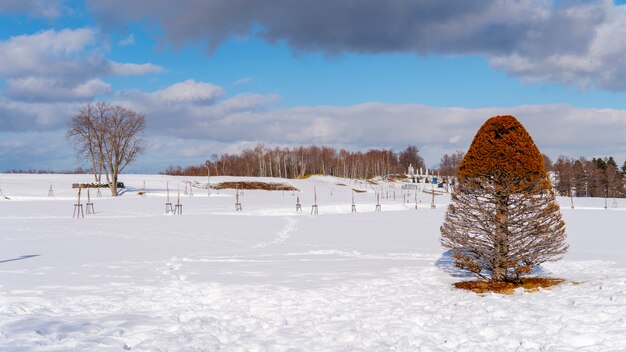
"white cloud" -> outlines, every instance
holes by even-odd
[[[239,146],[260,143],[271,145],[293,145],[310,144],[342,146],[359,149],[376,148],[392,148],[399,150],[411,143],[419,146],[430,163],[438,162],[442,151],[449,152],[467,149],[480,125],[488,118],[495,115],[511,114],[517,116],[527,128],[541,149],[553,157],[560,154],[593,156],[602,155],[612,155],[622,159],[626,158],[626,146],[621,141],[626,133],[626,110],[576,108],[568,105],[536,105],[509,107],[477,108],[439,108],[413,104],[400,105],[377,103],[369,103],[343,107],[327,106],[275,108],[274,104],[279,97],[271,95],[243,94],[220,100],[220,95],[206,94],[213,99],[208,103],[199,103],[190,97],[195,94],[173,94],[168,98],[166,92],[176,91],[181,87],[197,87],[203,83],[186,81],[152,93],[135,93],[121,97],[121,102],[146,115],[150,135],[164,135],[174,139],[203,141],[224,146]],[[222,94],[220,89],[211,88],[210,92]]]
[[[74,84],[68,85],[54,78],[40,77],[27,77],[23,78],[14,78],[7,80],[6,84],[5,95],[10,98],[25,101],[75,101],[79,100],[90,101],[99,95],[109,93],[112,87],[109,84],[99,79],[92,79]]]
[[[411,144],[418,146],[429,166],[437,165],[442,154],[467,149],[479,127],[491,116],[509,114],[516,116],[526,127],[541,150],[553,158],[561,154],[588,157],[613,155],[620,163],[626,159],[626,144],[622,141],[626,132],[626,110],[579,108],[567,105],[536,105],[509,107],[463,108],[447,108],[410,104],[400,105],[377,103],[369,103],[350,106],[324,106],[277,108],[274,105],[278,98],[272,95],[243,94],[225,99],[222,87],[205,82],[187,80],[150,93],[134,91],[120,93],[111,103],[124,105],[145,115],[147,123],[146,138],[150,143],[143,164],[152,171],[159,171],[171,164],[186,165],[203,162],[212,154],[236,151],[262,143],[268,146],[327,145],[359,150],[371,148],[389,148],[400,150]],[[65,128],[65,122],[79,110],[81,103],[27,103],[0,98],[0,125],[7,140],[17,140],[16,135],[46,131],[63,135]],[[85,95],[106,88],[99,82],[95,81],[84,87]],[[69,155],[67,151],[49,149],[50,159],[58,154]],[[56,168],[73,168],[74,164],[70,157],[67,165]],[[11,144],[4,144],[3,151],[10,152]],[[27,150],[19,149],[22,156],[27,157]],[[10,168],[0,164],[0,170]],[[35,161],[41,156],[33,156]]]
[[[214,100],[222,95],[224,91],[221,87],[205,82],[197,82],[191,79],[171,85],[162,90],[149,94],[156,100],[169,103],[212,103]]]
[[[114,75],[143,75],[155,73],[160,73],[164,71],[163,67],[158,66],[151,63],[140,64],[128,63],[119,63],[111,61],[110,63],[111,67],[110,73]]]
[[[112,62],[105,57],[96,31],[90,28],[80,28],[78,29],[48,30],[29,35],[15,36],[0,42],[0,78],[6,78],[6,96],[15,99],[27,101],[51,101],[90,100],[98,95],[108,93],[110,86],[101,79],[107,75],[139,75],[162,72],[162,68],[150,63],[141,64]]]
[[[26,75],[57,75],[64,74],[77,75],[76,70],[91,72],[102,72],[103,58],[96,52],[87,52],[87,48],[96,44],[95,33],[92,29],[84,28],[74,30],[66,29],[59,31],[49,30],[30,35],[22,35],[13,37],[5,41],[0,41],[0,76],[11,77],[18,77]]]

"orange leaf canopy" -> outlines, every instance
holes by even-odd
[[[546,178],[542,155],[529,134],[520,122],[514,116],[496,116],[487,120],[480,128],[463,160],[458,173],[460,179],[485,176],[507,182],[534,181]]]

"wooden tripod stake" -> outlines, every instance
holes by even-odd
[[[436,208],[435,201],[435,194],[434,185],[432,185],[432,195],[431,204],[431,208],[434,209]]]
[[[296,202],[296,212],[302,212],[302,207],[299,199],[299,195],[297,195]]]
[[[166,214],[172,213],[174,210],[172,204],[170,200],[169,183],[168,181],[166,184],[166,199],[165,210]]]
[[[180,202],[180,191],[178,188],[177,203],[174,207],[174,214],[177,215],[182,215],[182,207],[183,207],[181,203]]]
[[[242,211],[242,205],[239,200],[239,195],[238,186],[236,189],[236,196],[235,211]]]
[[[354,190],[352,190],[352,197],[351,212],[353,212],[353,213],[357,212],[355,203],[354,198]]]
[[[53,187],[51,183],[50,182],[49,192],[48,190],[48,195],[49,197],[53,197],[54,195]]]
[[[375,212],[381,212],[380,195],[378,192],[376,195],[377,199],[377,203],[375,208]]]
[[[316,194],[316,188],[314,185],[314,204],[312,205],[311,214],[312,215],[318,215],[318,208]]]
[[[83,206],[81,203],[81,188],[78,188],[78,192],[77,203],[74,204],[74,207],[73,218],[84,218]]]
[[[86,204],[86,213],[89,214],[95,214],[94,204],[91,202],[90,195],[90,190],[88,187],[88,201]]]

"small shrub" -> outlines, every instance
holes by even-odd
[[[224,182],[214,185],[210,186],[215,189],[230,189],[253,190],[283,191],[299,191],[297,188],[291,185],[283,183],[271,183],[267,182],[247,181],[241,181],[239,182]]]

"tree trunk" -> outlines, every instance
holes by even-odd
[[[110,182],[109,187],[111,191],[111,195],[114,197],[118,196],[117,181],[117,174],[113,174]]]
[[[496,194],[496,231],[494,245],[493,262],[492,281],[506,281],[507,277],[507,272],[508,266],[507,261],[509,249],[508,226],[508,196],[501,194]]]

